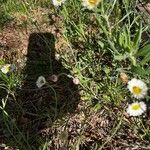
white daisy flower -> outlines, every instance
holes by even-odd
[[[53,5],[57,7],[62,5],[66,0],[52,0],[53,4]]]
[[[37,87],[40,88],[44,85],[46,84],[46,80],[45,77],[41,76],[39,76],[36,82]]]
[[[101,0],[82,0],[82,4],[85,8],[86,7],[91,10],[92,9],[96,7],[97,7]]]
[[[1,71],[5,74],[12,72],[14,69],[15,71],[16,66],[15,68],[15,65],[11,64],[6,64],[1,67]]]
[[[130,104],[127,109],[127,113],[131,116],[139,116],[146,111],[146,104],[143,102],[135,102],[131,104]]]
[[[147,93],[147,91],[148,89],[146,84],[142,81],[135,78],[134,78],[128,82],[128,86],[127,87],[133,95],[135,98],[140,99],[144,98],[144,97]]]

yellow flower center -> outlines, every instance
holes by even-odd
[[[92,5],[96,5],[97,1],[98,0],[88,0],[88,2]]]
[[[132,110],[136,110],[140,109],[140,104],[134,104],[130,107],[132,107]]]
[[[134,86],[133,89],[133,94],[139,95],[141,93],[142,89],[136,86]]]

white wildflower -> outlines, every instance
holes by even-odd
[[[36,82],[37,87],[40,88],[44,85],[46,84],[46,80],[45,77],[41,76],[39,76]]]
[[[147,91],[148,89],[146,84],[142,81],[135,78],[134,78],[128,82],[128,86],[127,87],[133,95],[135,98],[139,99],[144,98],[144,97],[147,93]]]
[[[91,10],[92,9],[96,7],[97,7],[101,0],[82,0],[82,4],[85,8],[86,7]]]
[[[15,65],[11,64],[6,64],[1,66],[1,71],[5,74],[9,73],[15,70],[16,69]]]
[[[53,4],[53,5],[57,7],[62,5],[66,0],[52,0]]]
[[[143,102],[135,102],[131,104],[130,104],[127,109],[127,113],[131,116],[139,116],[145,112],[146,110],[146,104]]]

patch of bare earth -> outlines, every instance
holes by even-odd
[[[135,119],[138,123],[140,121],[139,119],[131,118],[125,113],[123,115],[122,112],[118,109],[120,108],[115,107],[111,109],[102,108],[100,111],[96,112],[93,111],[85,102],[81,102],[78,106],[76,113],[70,116],[68,116],[62,120],[57,120],[53,126],[52,128],[49,128],[41,130],[40,133],[42,136],[46,136],[50,135],[51,137],[51,141],[50,139],[48,150],[54,149],[69,150],[75,149],[78,150],[91,150],[95,149],[122,150],[120,149],[128,150],[132,149],[136,150],[143,149],[148,149],[149,147],[149,137],[148,139],[144,139],[140,138],[138,134],[139,134],[140,130],[136,130],[136,133],[134,127],[132,128],[130,127],[134,124],[135,126]],[[146,126],[144,127],[148,127],[149,123],[149,122],[145,124]],[[97,143],[97,147],[96,149],[96,145]]]
[[[38,8],[32,11],[30,18],[26,17],[28,16],[24,14],[14,13],[14,17],[15,17],[13,21],[5,26],[0,33],[0,57],[3,59],[5,59],[12,62],[12,61],[16,62],[19,61],[19,62],[26,57],[27,53],[29,38],[30,34],[35,33],[50,33],[54,35],[56,42],[55,40],[55,44],[56,50],[58,50],[63,46],[65,42],[61,34],[62,30],[62,18],[58,16],[55,14],[48,14],[48,10],[46,10],[42,8]],[[23,24],[26,23],[26,25]]]

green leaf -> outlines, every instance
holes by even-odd
[[[122,46],[123,46],[124,40],[124,38],[122,32],[120,32],[119,37],[119,45]]]
[[[5,64],[4,60],[0,60],[0,65],[4,65]]]
[[[133,41],[135,50],[138,49],[140,41],[141,41],[142,29],[142,24],[141,22],[138,30],[135,36]],[[136,53],[135,52],[135,54],[136,54]]]
[[[141,76],[150,75],[150,68],[146,69],[148,68],[145,69],[139,66],[137,67],[132,68],[133,72],[134,72],[139,75]]]
[[[143,65],[149,62],[150,62],[150,52],[149,54],[145,56],[143,60],[142,60],[140,64]]]
[[[121,55],[116,55],[115,54],[114,59],[120,61],[124,60],[129,56],[125,55],[123,55],[119,54]]]
[[[150,54],[150,44],[147,44],[147,45],[140,49],[138,53],[137,52],[136,57],[140,56],[144,56],[148,54],[149,52]]]
[[[104,43],[100,41],[98,41],[98,43],[103,50],[104,47]]]
[[[131,35],[129,27],[126,26],[126,38],[127,44],[126,42],[127,46],[125,47],[130,48],[131,46],[131,36],[130,38]]]

